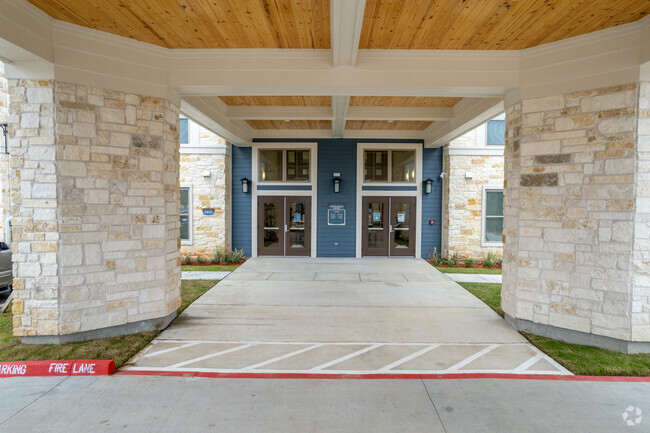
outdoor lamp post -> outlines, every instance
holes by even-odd
[[[430,194],[432,192],[432,188],[433,180],[430,178],[429,178],[424,181],[425,192],[426,194]]]
[[[242,187],[242,193],[246,193],[245,194],[249,192],[249,182],[250,182],[248,178],[245,177],[241,179]]]

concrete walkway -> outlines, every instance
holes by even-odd
[[[76,432],[159,432],[163,433],[200,432],[367,433],[514,433],[577,432],[605,433],[650,431],[650,383],[580,382],[482,379],[445,380],[307,380],[253,379],[225,379],[161,377],[115,376],[114,377],[24,378],[0,379],[0,433],[31,432],[65,433]]]
[[[502,275],[478,274],[457,274],[447,273],[443,274],[450,278],[454,281],[459,282],[482,283],[502,283]]]
[[[134,370],[230,372],[261,373],[366,374],[483,373],[569,374],[566,370],[533,346],[485,304],[421,259],[363,259],[255,258],[249,260],[195,302],[166,330],[125,368]]]

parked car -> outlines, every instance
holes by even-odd
[[[13,275],[12,274],[12,253],[9,245],[5,242],[0,242],[0,301],[10,294],[12,290]]]

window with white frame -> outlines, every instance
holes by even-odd
[[[484,189],[483,212],[483,243],[502,243],[503,223],[503,190],[499,189]]]
[[[181,144],[188,144],[189,142],[189,119],[185,118],[180,118],[179,121],[180,128],[179,135],[179,140]]]
[[[260,182],[279,182],[283,181],[292,182],[308,182],[310,179],[310,150],[306,149],[259,149],[259,173],[258,178]]]
[[[487,122],[486,127],[486,146],[505,146],[505,118],[503,115]]]
[[[179,211],[180,217],[180,237],[182,241],[191,241],[191,189],[188,187],[180,187],[180,207]]]
[[[413,150],[364,150],[364,182],[399,182],[414,183],[416,174],[415,170],[416,164],[416,152]]]

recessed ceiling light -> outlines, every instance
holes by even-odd
[[[388,120],[388,123],[392,123],[395,121],[393,120]]]
[[[286,119],[285,118],[284,122],[288,122],[287,123],[291,121],[292,120]]]

